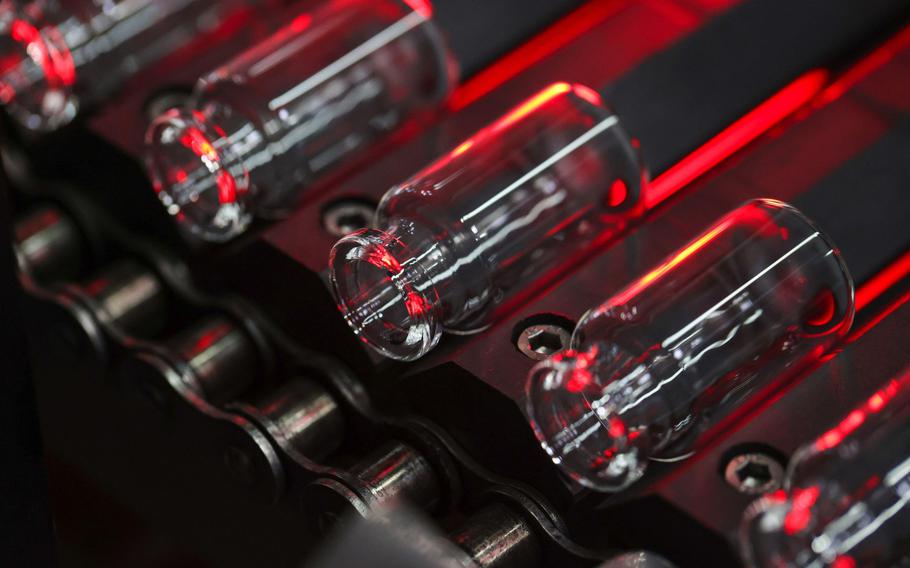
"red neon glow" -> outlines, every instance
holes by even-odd
[[[404,0],[409,7],[426,19],[430,19],[432,17],[433,11],[431,3],[427,0]]]
[[[459,110],[469,105],[560,49],[581,35],[603,22],[625,4],[626,0],[594,0],[584,5],[561,19],[528,41],[477,74],[454,91],[450,99],[449,105],[452,110]]]
[[[910,274],[910,250],[866,282],[857,290],[855,298],[856,306],[857,311],[861,310],[877,298],[892,286]]]
[[[837,425],[820,436],[814,443],[815,449],[820,452],[836,447],[842,443],[845,438],[851,434],[865,422],[869,415],[880,412],[903,388],[907,388],[910,381],[910,373],[901,378],[889,381],[886,385],[877,391],[862,405],[850,413]]]
[[[728,218],[718,224],[713,228],[672,257],[615,296],[613,304],[621,305],[627,303],[642,290],[690,257],[708,244],[730,225],[732,219]]]
[[[811,509],[819,497],[820,491],[818,487],[813,486],[806,489],[794,488],[794,494],[791,508],[785,517],[783,526],[786,533],[792,535],[804,530],[808,525],[811,519]]]
[[[811,101],[822,89],[830,74],[824,70],[813,70],[802,75],[773,96],[745,115],[655,179],[645,197],[645,204],[648,209],[654,207],[702,175]]]

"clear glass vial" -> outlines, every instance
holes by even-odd
[[[803,567],[863,568],[910,565],[910,368],[901,377],[890,381],[828,431],[796,452],[791,462],[784,489],[761,498],[747,509],[740,532],[741,545],[747,564],[758,567]]]
[[[583,486],[602,491],[619,491],[641,477],[651,459],[667,461],[685,458],[696,449],[702,432],[732,411],[746,397],[811,356],[823,353],[848,330],[854,314],[852,281],[836,248],[812,222],[787,204],[765,199],[752,201],[726,215],[709,230],[648,273],[583,316],[574,331],[571,350],[554,355],[531,370],[527,385],[526,413],[542,446],[564,473]]]
[[[453,81],[451,59],[431,19],[429,4],[410,0],[328,0],[315,9],[301,13],[284,29],[199,80],[188,107],[169,111],[154,121],[147,134],[147,166],[159,198],[183,229],[206,242],[223,242],[243,233],[255,217],[278,217],[294,207],[301,192],[419,114],[440,104],[450,92]]]
[[[350,235],[336,243],[329,260],[333,290],[344,318],[363,342],[385,356],[401,360],[415,360],[437,345],[443,330],[467,334],[485,328],[509,302],[519,300],[518,294],[582,255],[593,243],[619,230],[638,213],[644,175],[635,145],[620,126],[618,118],[603,106],[598,95],[585,86],[556,83],[537,94],[404,183],[390,190],[381,201],[373,227]]]
[[[76,115],[79,107],[100,102],[133,74],[189,41],[199,32],[214,25],[226,15],[252,1],[230,0],[219,2],[208,0],[34,0],[28,1],[0,0],[0,101],[19,124],[29,131],[49,131],[64,125]]]

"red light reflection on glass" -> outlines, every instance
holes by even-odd
[[[628,188],[626,183],[621,179],[616,179],[611,185],[606,202],[611,207],[616,207],[622,204],[628,196]]]
[[[75,82],[75,67],[70,51],[51,48],[39,30],[35,26],[24,20],[15,20],[11,26],[11,35],[13,40],[25,45],[28,54],[42,69],[46,81],[52,87],[63,87],[71,85]],[[48,28],[43,32],[49,35],[60,35],[56,28]],[[62,40],[55,43],[62,44]]]
[[[812,100],[824,86],[830,75],[827,71],[818,69],[808,72],[798,78],[738,120],[655,179],[645,196],[646,208],[654,207],[702,175]]]
[[[851,556],[847,555],[841,555],[836,558],[832,564],[832,568],[856,568],[856,562]]]
[[[792,506],[788,512],[784,520],[784,529],[787,534],[793,535],[805,529],[808,525],[811,518],[811,509],[818,499],[820,492],[819,487],[813,486],[806,489],[796,488],[794,491]]]
[[[310,26],[312,22],[312,17],[309,13],[304,13],[294,18],[291,23],[289,27],[294,32],[302,32]]]
[[[598,92],[582,84],[577,83],[572,85],[573,92],[579,97],[595,105],[600,106],[603,104],[602,98]]]
[[[625,304],[653,281],[658,279],[706,246],[731,224],[733,220],[728,218],[697,239],[668,260],[657,267],[620,293],[615,296],[615,304]]]
[[[572,90],[572,87],[567,83],[563,82],[559,82],[551,85],[529,99],[520,104],[498,120],[492,125],[491,130],[495,132],[505,130],[511,125],[519,121],[528,115],[531,114],[548,102],[559,96]]]
[[[433,11],[431,3],[427,0],[404,0],[409,7],[426,19],[430,19],[432,17]]]
[[[384,248],[378,248],[370,251],[367,256],[366,261],[377,267],[385,270],[393,274],[397,274],[401,272],[401,267],[398,261]]]
[[[810,311],[806,318],[806,324],[813,327],[822,327],[831,322],[835,315],[836,309],[836,302],[833,293],[828,288],[819,293],[810,307]]]
[[[220,167],[220,158],[217,152],[204,133],[197,128],[189,127],[180,139],[180,143],[206,162],[206,165],[210,168]],[[237,186],[234,177],[226,170],[220,169],[216,175],[216,183],[218,190],[218,195],[220,203],[234,203],[237,199]],[[181,170],[174,174],[178,181],[184,181],[187,177],[186,172]]]

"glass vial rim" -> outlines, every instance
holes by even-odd
[[[148,150],[145,155],[146,167],[155,192],[168,214],[179,220],[184,220],[184,209],[172,194],[172,184],[167,181],[165,172],[174,169],[168,166],[172,150],[191,152],[213,179],[214,185],[219,188],[219,198],[222,202],[233,201],[235,205],[232,218],[226,217],[221,224],[188,222],[180,223],[180,227],[194,237],[208,242],[219,243],[226,242],[245,232],[254,218],[244,197],[251,192],[249,174],[242,160],[234,154],[229,144],[219,144],[219,140],[225,140],[225,133],[217,124],[202,112],[185,107],[178,107],[167,110],[151,122],[146,132],[145,143]],[[240,171],[233,171],[229,164],[237,164]]]
[[[407,246],[391,233],[368,227],[340,239],[331,250],[329,262],[331,288],[339,311],[356,336],[371,348],[388,358],[401,361],[415,361],[430,351],[438,344],[443,331],[439,294],[429,277],[416,265],[407,263],[410,254],[400,254],[395,251],[407,251]],[[364,308],[354,305],[358,290],[363,290],[363,277],[386,279],[394,286],[394,297],[379,310],[396,309],[407,316],[397,331],[404,336],[401,342],[392,342],[376,334],[370,320],[382,314],[369,307],[370,313],[364,313]]]
[[[14,44],[22,49],[16,54],[22,62],[27,59],[33,61],[41,77],[32,87],[39,93],[37,105],[19,103],[15,89],[5,85],[0,90],[0,99],[21,126],[34,132],[50,132],[70,123],[77,113],[79,105],[75,90],[77,71],[72,52],[57,27],[43,25],[39,22],[40,14],[36,18],[13,7],[5,7],[0,22]],[[48,106],[49,100],[54,105]]]

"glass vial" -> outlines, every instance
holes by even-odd
[[[743,551],[748,564],[757,567],[822,567],[847,568],[910,565],[910,415],[910,369],[899,378],[890,381],[828,431],[795,453],[783,490],[765,496],[747,509],[740,534]]]
[[[313,11],[302,12],[284,29],[199,80],[189,106],[170,110],[154,121],[147,134],[147,166],[156,190],[165,208],[189,234],[208,242],[224,242],[244,232],[254,217],[278,217],[294,207],[301,192],[418,115],[419,111],[434,108],[445,99],[452,87],[451,60],[433,23],[428,4],[398,0],[329,0]]]
[[[401,360],[415,360],[437,345],[443,330],[466,334],[483,329],[508,302],[519,300],[517,293],[576,259],[595,242],[619,230],[638,212],[644,175],[636,148],[619,124],[618,118],[603,106],[597,94],[586,87],[558,82],[537,94],[383,197],[377,210],[374,227],[347,236],[334,246],[329,263],[334,294],[344,318],[363,342],[385,356]]]
[[[251,3],[239,0],[216,2],[209,0],[36,0],[25,2],[1,0],[0,8],[0,101],[24,128],[31,131],[50,131],[67,123],[75,116],[80,106],[98,103],[121,85],[130,76],[194,38],[200,31],[212,27],[238,8]]]
[[[854,316],[852,281],[835,246],[812,222],[787,204],[765,199],[752,201],[726,215],[709,230],[648,273],[583,316],[573,334],[571,350],[555,355],[533,368],[527,384],[526,411],[538,439],[555,464],[579,484],[600,491],[619,491],[642,476],[650,458],[666,461],[684,458],[696,449],[701,433],[729,413],[747,396],[814,354],[819,356],[846,332]]]

